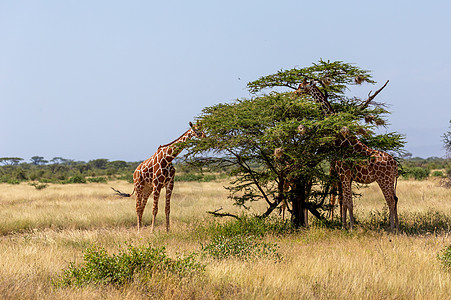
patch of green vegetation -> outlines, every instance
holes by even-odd
[[[119,180],[124,180],[130,183],[133,183],[133,173],[128,173],[130,174],[125,174],[118,177]]]
[[[426,179],[429,175],[430,172],[429,169],[420,167],[413,167],[411,168],[407,167],[403,169],[403,177],[408,178],[413,178],[416,180],[421,180]]]
[[[174,179],[176,181],[182,181],[189,182],[193,181],[200,182],[209,182],[213,181],[217,179],[217,176],[213,174],[209,174],[191,173],[183,173],[179,175],[176,175]]]
[[[87,182],[85,177],[82,175],[80,173],[69,178],[69,179],[65,181],[63,182],[69,184],[78,183],[85,183]]]
[[[435,170],[437,171],[433,171],[431,175],[431,176],[436,177],[445,177],[442,171],[441,171]]]
[[[205,226],[199,226],[197,230],[199,235],[206,235],[207,242],[201,245],[202,247],[201,254],[217,259],[236,258],[243,260],[251,260],[263,257],[274,259],[278,261],[282,259],[281,255],[277,252],[279,247],[278,244],[262,241],[263,237],[270,234],[277,235],[290,233],[295,231],[294,227],[288,221],[283,221],[279,218],[261,218],[243,215],[238,219],[231,220],[224,222],[213,222]]]
[[[107,178],[103,177],[90,177],[92,178],[87,178],[87,181],[93,183],[106,183],[108,182]]]
[[[35,187],[36,190],[41,190],[49,186],[47,185],[49,184],[39,184],[34,182],[32,183],[28,184],[34,187]]]
[[[451,245],[449,245],[440,253],[437,256],[440,261],[446,270],[451,271]]]
[[[129,244],[126,249],[121,249],[118,254],[109,255],[104,248],[96,247],[87,248],[84,253],[84,264],[81,266],[76,266],[72,263],[65,269],[60,277],[53,281],[54,285],[59,287],[76,286],[83,286],[89,284],[96,284],[121,286],[132,281],[135,277],[144,278],[148,278],[153,276],[153,274],[161,273],[184,277],[204,271],[205,266],[199,263],[195,259],[195,253],[182,258],[172,259],[166,255],[164,247],[153,247],[150,245],[146,247],[136,247]]]
[[[222,223],[216,222],[208,225],[208,227],[200,227],[199,230],[205,230],[210,237],[231,237],[239,235],[249,235],[262,237],[269,234],[279,235],[294,232],[295,230],[291,223],[287,221],[284,221],[280,218],[262,218],[242,215],[238,220],[230,220]]]
[[[260,241],[260,237],[241,235],[235,236],[217,236],[213,238],[206,244],[201,246],[203,254],[208,255],[213,258],[218,259],[224,259],[232,257],[244,260],[250,260],[263,257],[273,258],[278,261],[282,259],[281,255],[277,251],[279,247],[277,244]]]

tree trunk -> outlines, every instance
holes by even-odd
[[[306,208],[306,189],[304,183],[300,182],[296,182],[293,187],[292,208],[292,222],[295,228],[298,228],[302,226],[306,226],[306,223],[304,211]]]

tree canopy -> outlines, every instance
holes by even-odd
[[[449,155],[450,153],[451,155],[451,130],[448,130],[447,132],[443,134],[443,141],[445,149]],[[451,120],[449,121],[450,125],[450,129],[451,127]]]
[[[326,209],[325,198],[330,192],[331,177],[329,173],[329,162],[341,155],[342,149],[338,149],[335,143],[337,136],[344,127],[370,147],[387,151],[400,151],[403,145],[403,137],[397,133],[375,134],[373,129],[385,124],[385,116],[389,113],[380,105],[369,105],[372,99],[366,101],[353,97],[346,97],[345,93],[351,85],[364,82],[374,84],[369,71],[361,69],[351,64],[340,62],[328,62],[321,60],[309,67],[281,70],[274,74],[261,77],[255,81],[248,83],[248,90],[255,95],[248,99],[238,99],[230,103],[222,103],[204,108],[201,114],[198,118],[207,137],[189,142],[187,159],[202,156],[201,161],[216,164],[229,166],[234,179],[227,188],[235,204],[246,207],[252,201],[266,201],[268,208],[261,216],[267,216],[283,201],[289,202],[288,208],[295,226],[304,225],[302,210],[307,208],[318,217],[322,217],[318,210]],[[320,105],[308,95],[300,96],[292,92],[304,79],[315,80],[320,84],[319,88],[326,94],[336,114],[325,115]]]

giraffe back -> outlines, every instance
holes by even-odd
[[[380,182],[390,183],[393,179],[398,177],[398,165],[396,161],[392,156],[385,152],[372,149],[368,153],[368,159],[363,159],[356,163],[357,162],[335,161],[335,168],[338,173],[345,175],[355,182],[367,184],[371,183],[375,181]]]

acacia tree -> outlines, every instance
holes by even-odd
[[[442,137],[443,139],[444,147],[446,151],[447,161],[447,169],[446,167],[447,178],[443,180],[442,184],[446,187],[451,187],[451,130],[448,130]],[[450,129],[451,127],[451,120],[449,121],[450,125]]]
[[[442,137],[443,139],[444,147],[447,153],[447,154],[451,154],[451,130],[448,130],[445,134],[444,133]],[[451,120],[449,121],[450,125],[450,129],[451,127]]]
[[[4,165],[18,165],[21,161],[25,160],[23,158],[15,157],[2,157],[4,158],[0,158],[0,163]]]
[[[249,91],[256,96],[249,99],[240,99],[230,103],[223,103],[204,108],[199,118],[207,138],[189,142],[187,159],[204,155],[201,161],[228,166],[233,179],[226,188],[230,191],[230,197],[237,205],[246,206],[249,202],[263,200],[269,205],[261,217],[269,216],[281,202],[286,201],[293,225],[297,227],[305,224],[303,210],[308,208],[316,217],[321,217],[320,209],[325,209],[325,198],[330,192],[329,188],[331,180],[328,164],[339,152],[334,142],[342,127],[347,127],[353,135],[361,135],[360,139],[372,147],[383,150],[399,150],[403,143],[401,135],[394,133],[375,135],[372,129],[385,123],[383,117],[387,112],[381,105],[369,106],[370,102],[344,96],[349,86],[359,81],[373,82],[369,71],[363,70],[353,65],[341,62],[326,62],[321,60],[315,65],[300,69],[282,70],[272,75],[262,77],[248,84]],[[321,106],[312,100],[308,95],[300,97],[292,92],[305,77],[324,83],[322,88],[337,114],[325,115]],[[266,88],[269,92],[263,93]]]

